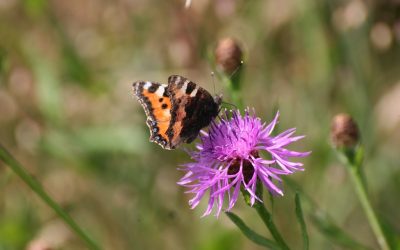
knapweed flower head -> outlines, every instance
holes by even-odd
[[[191,208],[195,208],[203,197],[208,194],[208,206],[203,216],[210,214],[215,205],[217,217],[223,209],[225,199],[227,206],[224,211],[230,211],[236,202],[241,189],[245,190],[250,196],[250,204],[254,205],[257,200],[261,202],[262,197],[258,197],[256,193],[257,182],[262,183],[272,194],[283,195],[283,190],[278,186],[281,182],[280,175],[288,175],[303,170],[302,163],[289,161],[293,157],[306,157],[311,152],[298,152],[286,149],[286,146],[304,137],[305,136],[292,136],[297,129],[293,128],[275,136],[271,135],[278,121],[279,111],[270,124],[263,123],[261,119],[255,116],[255,112],[250,113],[247,108],[243,117],[239,111],[226,111],[220,121],[211,123],[208,133],[202,130],[200,136],[201,142],[195,146],[197,150],[189,152],[193,162],[185,164],[182,169],[187,172],[181,179],[178,184],[188,188],[188,193],[193,193],[194,197],[189,202]]]
[[[350,115],[345,113],[337,114],[332,120],[331,131],[331,137],[333,145],[338,148],[342,147],[349,148],[356,146],[360,139],[358,127],[356,123]]]
[[[232,74],[241,66],[243,57],[243,53],[241,48],[238,42],[232,38],[228,37],[220,40],[219,41],[215,50],[215,58],[217,66],[223,72],[228,75]]]

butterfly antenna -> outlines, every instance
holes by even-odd
[[[242,66],[244,62],[243,61],[242,59],[240,62],[240,63],[236,68],[231,74],[229,77],[229,79],[232,79],[233,77],[238,71]]]
[[[236,109],[237,109],[239,108],[235,105],[234,104],[222,101],[221,103],[224,104],[232,106]]]
[[[212,82],[213,82],[213,86],[214,94],[216,94],[215,81],[215,74],[212,70],[211,74]]]

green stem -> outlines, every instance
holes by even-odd
[[[68,226],[85,242],[90,249],[97,250],[101,249],[77,224],[53,199],[49,196],[38,181],[26,171],[18,161],[0,144],[0,159],[7,165],[28,185],[48,206],[53,209]]]
[[[283,250],[288,250],[290,249],[280,234],[277,228],[272,219],[272,217],[268,210],[266,208],[263,203],[257,201],[254,205],[254,207],[266,226],[277,243]]]
[[[243,108],[243,102],[241,96],[241,82],[240,84],[241,76],[241,69],[240,69],[232,76],[227,76],[225,73],[221,72],[219,73],[221,78],[228,90],[230,95],[231,100],[236,107],[240,110],[244,109]]]
[[[388,250],[390,249],[385,236],[382,229],[377,217],[372,207],[366,191],[365,186],[363,183],[361,174],[357,167],[352,164],[349,168],[350,175],[354,186],[356,190],[356,193],[365,212],[370,225],[377,239],[379,245],[382,250]]]

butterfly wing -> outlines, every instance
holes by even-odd
[[[167,133],[171,147],[174,148],[183,142],[188,143],[192,142],[198,135],[200,130],[204,127],[208,126],[213,119],[218,115],[219,105],[214,100],[212,96],[204,89],[198,86],[193,82],[184,77],[176,75],[169,76],[167,91],[169,94],[172,108],[171,111],[171,121]]]
[[[162,84],[154,82],[144,81],[138,81],[133,84],[133,88],[134,94],[137,98],[144,109],[147,116],[147,120],[146,123],[150,130],[150,141],[154,142],[158,144],[165,149],[171,149],[170,139],[167,134],[167,131],[170,125],[171,119],[171,108],[172,106],[170,98],[167,92],[167,85]]]

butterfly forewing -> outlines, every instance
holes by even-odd
[[[147,116],[146,124],[147,124],[151,132],[150,141],[153,141],[165,148],[169,149],[169,139],[166,133],[170,124],[171,118],[171,102],[169,97],[167,93],[167,86],[159,83],[154,82],[150,82],[138,81],[133,84],[134,93],[144,109]]]

